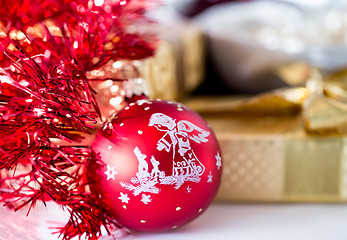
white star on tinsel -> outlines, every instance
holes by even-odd
[[[107,181],[108,180],[112,178],[114,181],[115,179],[115,175],[119,173],[116,171],[114,165],[112,168],[111,166],[107,164],[107,170],[104,172],[107,177]]]
[[[219,152],[217,152],[217,155],[215,157],[216,161],[216,165],[218,169],[219,171],[222,165],[221,157]]]
[[[128,194],[123,194],[125,193],[120,192],[121,197],[120,195],[119,199],[124,203],[128,203],[130,199],[128,196]]]
[[[211,170],[209,173],[207,182],[210,183],[212,182],[213,175],[211,174]]]
[[[142,198],[141,201],[145,204],[147,204],[153,200],[151,198],[150,200],[150,195],[142,194]]]

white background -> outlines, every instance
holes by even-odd
[[[172,240],[190,240],[194,239],[203,240],[285,240],[347,240],[347,205],[341,204],[234,204],[214,203],[198,218],[192,222],[182,227],[170,232],[146,234],[142,233],[136,233],[116,238],[120,240]],[[26,218],[24,212],[14,213],[4,208],[0,208],[0,240],[57,240],[57,235],[51,235],[52,229],[49,228],[59,223],[64,223],[68,215],[51,202],[47,208],[38,207]],[[112,239],[106,237],[102,239]]]

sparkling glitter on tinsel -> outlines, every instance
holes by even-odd
[[[121,1],[107,0],[101,1],[81,0],[77,1],[67,0],[1,0],[0,19],[0,134],[0,202],[13,209],[17,210],[27,205],[33,208],[38,200],[43,201],[52,200],[62,205],[72,215],[66,226],[57,230],[66,239],[85,235],[87,239],[98,239],[104,226],[109,233],[117,226],[115,220],[107,216],[101,207],[95,204],[95,196],[88,189],[85,179],[85,165],[93,154],[88,145],[83,143],[83,137],[91,133],[97,118],[100,114],[94,93],[87,76],[89,72],[101,67],[110,60],[139,59],[151,56],[154,50],[154,42],[151,36],[138,34],[138,28],[148,20],[143,15],[146,8],[154,1]]]

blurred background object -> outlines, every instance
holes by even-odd
[[[148,81],[148,85],[151,98],[159,98],[168,100],[173,99],[178,99],[193,91],[202,83],[205,73],[205,38],[203,33],[198,26],[181,15],[168,5],[164,5],[149,14],[156,22],[151,25],[147,26],[146,31],[152,32],[158,36],[159,40],[158,46],[154,57],[149,58],[143,61],[139,65],[139,69],[142,76]]]
[[[346,46],[347,38],[346,30],[347,26],[347,2],[342,0],[297,1],[299,0],[256,1],[208,0],[190,0],[184,1],[166,0],[165,3],[186,21],[193,22],[202,29],[207,39],[206,52],[207,58],[206,65],[207,69],[203,83],[199,88],[197,94],[257,93],[294,84],[278,74],[278,69],[298,62],[317,67],[328,73],[345,68],[347,61],[345,57],[347,50]]]
[[[212,7],[200,14],[195,19],[204,30],[208,37],[211,57],[214,64],[223,81],[229,86],[231,90],[249,93],[255,93],[285,86],[286,82],[276,74],[276,69],[284,65],[300,61],[317,67],[328,72],[337,70],[346,66],[347,62],[345,56],[347,52],[346,43],[346,19],[347,5],[340,2],[328,1],[313,8],[307,4],[303,4],[283,1],[254,1],[245,3],[226,3]]]

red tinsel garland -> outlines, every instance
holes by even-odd
[[[88,72],[99,68],[110,60],[131,59],[141,59],[152,55],[154,50],[153,42],[150,38],[136,33],[138,26],[147,21],[143,14],[148,4],[154,1],[116,0],[81,0],[77,1],[67,0],[1,0],[0,17],[0,143],[0,202],[16,211],[27,205],[34,206],[38,200],[43,201],[52,200],[61,205],[69,211],[71,216],[69,222],[59,230],[65,240],[85,235],[87,239],[98,239],[104,226],[109,233],[114,227],[118,227],[116,221],[108,216],[102,208],[95,203],[96,196],[88,190],[85,168],[86,164],[91,164],[92,152],[88,146],[78,146],[83,134],[91,132],[99,113],[94,91],[90,86],[87,77]]]

